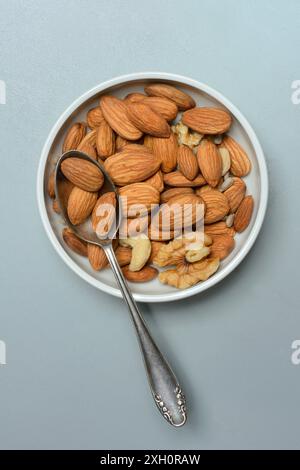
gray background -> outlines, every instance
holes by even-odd
[[[291,82],[300,78],[299,63],[300,39],[300,5],[298,0],[204,0],[10,1],[0,0],[0,78],[7,83],[7,105],[0,105],[1,171],[1,189],[0,338],[7,343],[7,365],[0,367],[0,448],[160,448],[177,449],[218,448],[299,448],[300,402],[300,367],[291,364],[291,342],[300,337],[299,294],[299,150],[300,107],[291,103]],[[185,428],[178,430],[169,427],[160,417],[152,404],[132,328],[121,301],[99,292],[81,280],[63,264],[48,241],[39,218],[35,192],[37,167],[42,146],[53,123],[70,103],[89,88],[111,77],[137,71],[166,71],[193,77],[218,89],[244,112],[257,132],[267,156],[271,187],[267,217],[256,245],[241,266],[226,280],[203,295],[177,303],[143,306],[148,323],[184,383],[190,411],[189,421]]]

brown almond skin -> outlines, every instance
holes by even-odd
[[[127,219],[123,218],[119,228],[119,237],[121,238],[125,238],[135,236],[142,233],[147,234],[148,227],[150,218],[148,214],[144,215],[135,218]]]
[[[178,108],[176,104],[172,101],[164,97],[158,97],[152,96],[154,97],[144,97],[144,98],[143,102],[149,106],[157,113],[163,116],[167,121],[171,121],[175,119],[177,115],[178,111]]]
[[[137,140],[142,137],[142,133],[130,120],[127,113],[127,108],[126,103],[113,96],[104,95],[100,101],[101,108],[105,119],[113,130],[119,135],[125,139],[130,140]]]
[[[185,177],[179,170],[177,170],[170,173],[164,174],[164,183],[169,186],[174,187],[198,187],[206,184],[206,180],[204,179],[202,175],[198,175],[194,180],[190,180]]]
[[[136,213],[130,215],[130,208],[140,206],[150,211],[152,205],[158,205],[160,201],[160,194],[158,190],[151,185],[145,182],[135,183],[127,185],[119,189],[119,195],[123,200],[126,204],[123,209],[129,211],[128,217],[136,217]]]
[[[222,161],[216,145],[212,141],[208,139],[203,139],[200,144],[198,148],[197,155],[198,164],[201,172],[204,178],[210,186],[215,187],[217,186],[220,180],[222,173]]]
[[[87,114],[87,122],[88,126],[92,129],[99,127],[99,126],[102,122],[104,119],[104,117],[100,105],[89,110]]]
[[[178,168],[187,179],[191,180],[195,179],[199,171],[197,160],[195,156],[190,148],[184,145],[180,145],[177,154]]]
[[[114,132],[107,122],[104,119],[100,124],[97,130],[96,141],[96,146],[98,154],[100,158],[107,158],[115,152],[115,136]]]
[[[240,177],[244,177],[250,172],[251,168],[251,163],[248,156],[245,151],[233,138],[229,136],[225,136],[222,142],[222,146],[224,146],[229,152],[231,160],[231,165],[230,170],[233,175]]]
[[[87,252],[89,261],[92,267],[95,271],[99,271],[103,269],[108,266],[108,261],[106,255],[104,251],[100,246],[89,243],[87,247]]]
[[[123,267],[129,264],[130,264],[131,260],[132,253],[132,249],[128,247],[118,246],[115,252],[116,257],[118,262],[121,267]]]
[[[49,197],[53,199],[54,197],[55,199],[55,186],[54,171],[52,171],[49,177],[48,182],[47,188]]]
[[[211,246],[211,251],[210,256],[219,258],[221,260],[227,257],[233,249],[235,245],[235,241],[233,237],[230,235],[224,234],[222,235],[215,235],[213,238],[213,243]]]
[[[192,225],[203,218],[205,207],[204,201],[200,197],[193,194],[182,194],[169,199],[167,203],[161,205],[159,211],[157,212],[152,220],[152,225],[160,230],[165,231],[181,230],[184,223],[190,222]]]
[[[232,121],[231,115],[226,111],[222,109],[216,108],[208,108],[204,107],[202,108],[195,108],[184,112],[182,118],[182,122],[190,128],[197,132],[201,134],[213,135],[214,134],[222,134],[228,131],[231,125]]]
[[[186,110],[195,107],[196,104],[193,98],[184,92],[176,88],[171,85],[160,83],[155,84],[150,84],[145,87],[145,91],[149,96],[153,96],[164,97],[169,99],[173,101],[177,106],[179,110]]]
[[[143,145],[146,147],[152,152],[153,150],[153,137],[149,135],[146,135],[144,136]]]
[[[64,160],[61,164],[61,170],[65,177],[70,181],[76,186],[86,191],[93,192],[97,191],[103,186],[104,182],[104,177],[102,173],[98,167],[92,163],[88,161],[76,157],[72,157]]]
[[[126,146],[119,152],[107,158],[104,164],[105,168],[116,185],[121,186],[143,181],[149,178],[158,171],[161,163],[145,146],[132,144],[127,146]]]
[[[177,165],[177,161],[178,145],[176,136],[172,132],[168,138],[152,137],[152,147],[154,155],[161,161],[161,168],[164,173],[168,173],[174,170]]]
[[[246,191],[246,185],[242,179],[238,177],[233,177],[233,184],[226,190],[225,190],[223,194],[227,197],[230,208],[230,213],[235,213],[243,199],[244,199]]]
[[[71,250],[80,255],[86,257],[87,255],[87,243],[80,239],[73,231],[68,228],[64,228],[62,235],[65,242],[68,245]]]
[[[215,223],[223,219],[228,213],[230,209],[227,198],[224,194],[216,190],[212,189],[210,190],[199,193],[204,201],[206,206],[204,221],[205,224]],[[198,191],[195,192],[198,194]]]
[[[92,227],[95,232],[97,228],[97,226],[102,217],[98,215],[97,214],[97,210],[100,205],[105,205],[105,209],[108,209],[106,210],[104,215],[105,219],[106,220],[111,224],[112,224],[115,216],[116,200],[116,196],[114,192],[106,192],[99,197],[93,209],[91,218],[92,220]]]
[[[127,94],[124,100],[127,103],[132,102],[136,102],[143,101],[147,96],[145,94],[136,92],[131,93]]]
[[[124,148],[124,147],[130,143],[130,141],[129,141],[118,135],[117,135],[115,143],[115,150],[118,152]]]
[[[151,266],[145,265],[140,271],[136,271],[134,272],[129,270],[129,269],[126,265],[122,270],[122,271],[126,279],[131,282],[141,283],[142,282],[148,282],[154,279],[158,276],[158,270]]]
[[[88,142],[87,141],[85,142],[82,141],[79,145],[77,149],[77,150],[82,152],[86,154],[95,160],[97,160],[97,153],[95,147],[93,146]]]
[[[163,116],[155,112],[151,107],[144,103],[144,101],[140,102],[132,102],[127,104],[127,114],[129,118],[133,125],[139,129],[144,133],[157,137],[169,137],[171,132],[170,127],[167,122],[163,117]]]
[[[145,183],[148,183],[160,192],[162,192],[164,189],[164,184],[163,175],[160,169],[158,172],[157,172],[152,176],[149,179],[145,180]]]
[[[97,192],[88,192],[81,189],[75,186],[72,190],[68,199],[67,210],[68,215],[70,222],[74,225],[80,224],[85,221],[87,217],[91,214],[94,207],[97,201]]]
[[[204,226],[204,230],[206,234],[213,237],[217,235],[231,235],[232,237],[235,235],[235,231],[233,227],[227,227],[226,222],[222,221],[207,225]]]
[[[166,190],[161,193],[161,203],[165,203],[169,201],[172,197],[183,194],[193,194],[194,192],[192,188],[188,187],[180,187],[178,188],[174,187],[176,188],[171,188]]]
[[[96,133],[97,129],[93,129],[84,136],[82,140],[78,146],[77,150],[83,149],[86,144],[90,145],[95,148],[96,148]]]
[[[61,212],[60,207],[58,203],[57,199],[53,199],[52,207],[55,213],[56,212],[58,214],[62,213]]]
[[[250,222],[252,215],[254,206],[254,202],[253,197],[250,195],[245,197],[238,208],[234,218],[234,228],[237,232],[241,232],[245,230],[248,226]]]
[[[70,150],[76,150],[78,146],[84,137],[86,133],[86,127],[85,123],[77,122],[72,125],[68,131],[65,137],[62,150],[63,150],[63,153]]]

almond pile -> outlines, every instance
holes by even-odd
[[[114,240],[115,253],[126,278],[133,282],[146,282],[158,277],[161,282],[177,288],[186,288],[207,279],[218,269],[221,260],[227,257],[235,246],[235,234],[246,229],[251,219],[254,203],[251,195],[246,195],[247,189],[243,178],[251,171],[251,163],[244,149],[228,133],[232,123],[232,117],[228,111],[220,108],[198,107],[192,97],[175,87],[162,83],[151,83],[145,87],[145,93],[131,93],[123,99],[107,95],[101,97],[99,105],[87,111],[86,121],[73,124],[65,136],[62,151],[79,150],[102,162],[118,189],[119,195],[126,198],[126,209],[128,213],[124,235],[123,222],[119,232],[119,240]],[[96,166],[87,161],[70,157],[62,163],[62,171],[65,176],[65,201],[70,219],[73,225],[81,224],[90,216],[94,230],[101,219],[99,208],[108,203],[115,207],[116,201],[114,193],[101,194],[104,177]],[[62,235],[66,244],[79,255],[87,256],[93,269],[98,271],[109,266],[105,254],[100,247],[82,242],[70,229],[65,228]],[[189,207],[190,233],[182,235],[178,232],[183,222],[175,211],[167,221],[167,213],[174,204],[180,208]],[[58,212],[52,173],[48,183],[48,192],[53,201],[53,209]],[[204,222],[204,235],[201,243],[196,235],[195,225],[200,219]],[[150,217],[153,206],[158,208],[155,217]],[[201,215],[197,209],[200,205],[202,209]],[[137,231],[141,236],[133,236]]]

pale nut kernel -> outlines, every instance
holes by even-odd
[[[148,260],[150,256],[151,252],[151,242],[144,234],[140,235],[142,236],[123,239],[120,239],[119,242],[121,246],[128,246],[132,248],[132,255],[131,260],[129,266],[129,271],[140,271],[144,267]]]
[[[221,156],[222,164],[222,176],[223,176],[230,170],[231,162],[230,154],[227,148],[220,146],[219,145],[218,149]]]
[[[188,127],[180,121],[180,122],[172,126],[172,130],[178,137],[178,143],[186,145],[192,149],[197,146],[198,146],[200,142],[203,137],[203,135],[196,132],[191,132]]]
[[[185,259],[190,263],[193,263],[201,260],[206,257],[210,254],[210,248],[205,246],[198,250],[188,250],[185,255]]]

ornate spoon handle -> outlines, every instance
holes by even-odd
[[[186,415],[185,398],[176,377],[154,341],[140,313],[117,261],[111,245],[103,246],[103,247],[129,310],[135,327],[146,369],[152,394],[159,411],[170,424],[176,427],[182,426],[186,421]]]

